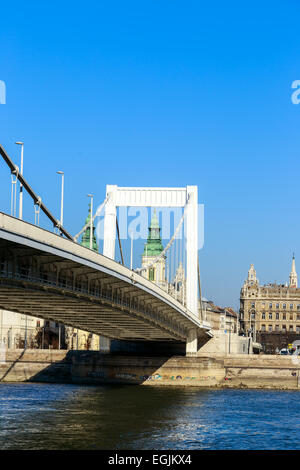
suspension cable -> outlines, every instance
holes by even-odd
[[[116,226],[118,239],[120,252],[122,263],[123,267],[124,265],[124,261],[122,248],[120,236],[119,229],[118,220],[116,216]]]
[[[27,182],[24,177],[19,171],[17,166],[13,162],[8,155],[4,149],[0,144],[0,154],[5,162],[9,167],[12,173],[16,172],[16,176],[19,181],[33,200],[36,205],[39,198],[35,193],[31,187]],[[54,227],[58,227],[62,233],[67,238],[73,241],[73,238],[61,224],[59,220],[56,219],[45,205],[41,202],[40,208],[50,220],[53,223]]]

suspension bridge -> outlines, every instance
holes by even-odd
[[[204,321],[201,315],[201,303],[198,299],[198,273],[198,200],[197,187],[191,185],[184,188],[130,188],[107,185],[105,199],[95,212],[90,214],[90,221],[73,237],[53,215],[34,191],[2,146],[0,144],[0,154],[12,173],[11,216],[0,211],[0,308],[58,322],[112,339],[135,341],[186,343],[186,355],[197,355],[199,340],[211,336],[209,324]],[[124,264],[117,215],[117,208],[126,206],[159,208],[164,207],[182,208],[182,215],[170,240],[162,250],[145,253],[143,265],[135,270],[127,268]],[[33,201],[35,209],[35,225],[16,217],[16,189],[18,182],[27,192]],[[92,246],[93,222],[104,211],[103,254],[93,251]],[[40,210],[44,213],[58,233],[54,233],[37,226]],[[91,244],[89,249],[80,245],[78,241],[81,234],[89,228]],[[116,239],[118,239],[122,263],[115,262]],[[156,226],[150,229],[150,241],[156,239],[151,236],[159,230]],[[184,225],[185,239],[178,235],[183,232]],[[157,278],[160,269],[160,283]]]

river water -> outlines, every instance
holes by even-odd
[[[195,388],[180,388],[137,386],[93,386],[19,383],[15,384],[2,384],[0,386],[0,449],[105,449],[109,450],[128,449],[132,450],[203,449],[300,449],[300,391],[225,390],[206,390]]]

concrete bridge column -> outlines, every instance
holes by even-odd
[[[115,258],[115,250],[116,228],[116,221],[117,211],[115,202],[117,186],[115,185],[107,185],[107,195],[110,195],[109,199],[106,204],[105,208],[104,227],[103,255],[113,259]]]
[[[198,348],[198,344],[197,331],[198,330],[194,329],[189,330],[189,331],[186,343],[186,356],[196,356],[197,354]]]
[[[187,191],[189,199],[186,209],[186,256],[187,262],[186,285],[186,306],[194,315],[198,316],[198,276],[197,272],[198,266],[198,190],[197,186],[188,186]]]

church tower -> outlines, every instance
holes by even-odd
[[[147,243],[145,244],[144,251],[142,257],[142,268],[152,263],[162,252],[164,248],[161,240],[159,223],[155,209],[153,216],[151,220],[150,226],[148,229],[148,234]],[[151,281],[159,285],[161,288],[166,289],[167,285],[165,270],[166,258],[167,257],[163,256],[158,260],[150,267],[146,270],[142,271],[142,275],[147,278]]]
[[[293,253],[292,264],[292,269],[289,276],[289,287],[296,288],[297,288],[297,276],[295,264],[295,257]]]
[[[89,203],[89,213],[87,219],[86,217],[85,225],[89,224],[88,225],[84,232],[82,236],[81,245],[85,247],[90,248],[90,227],[91,211],[91,207]],[[93,227],[92,232],[93,230],[92,239],[92,249],[97,252],[99,251],[98,249],[98,245],[96,239],[95,232],[95,228],[93,224]]]

